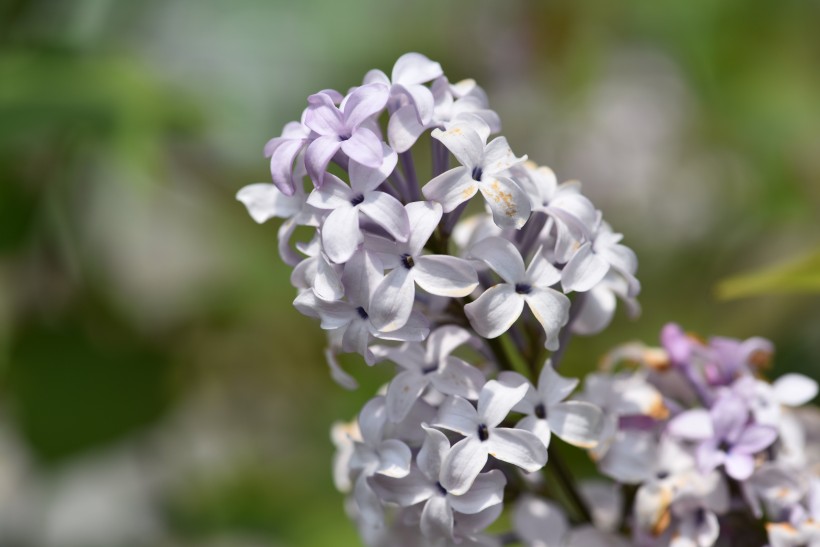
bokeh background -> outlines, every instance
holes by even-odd
[[[331,382],[322,356],[323,336],[317,324],[293,310],[289,271],[276,256],[276,222],[256,226],[233,196],[242,185],[269,179],[261,146],[301,113],[307,94],[329,87],[346,90],[374,66],[387,71],[405,51],[419,51],[440,62],[452,81],[472,76],[486,89],[514,150],[555,169],[561,179],[581,178],[586,192],[639,255],[644,315],[632,323],[622,313],[600,337],[573,340],[564,369],[577,375],[591,369],[612,344],[638,339],[653,343],[661,326],[672,319],[699,333],[770,337],[778,347],[773,374],[796,369],[816,378],[820,353],[820,299],[805,292],[720,300],[715,289],[721,279],[808,256],[820,243],[820,1],[717,0],[601,2],[453,1],[211,0],[6,0],[0,3],[0,545],[5,547],[248,546],[357,545],[331,481],[329,427],[334,420],[350,419],[387,375],[352,358],[344,362],[363,387],[348,393]]]

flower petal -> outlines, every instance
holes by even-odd
[[[302,196],[287,196],[274,185],[266,183],[256,183],[242,187],[236,195],[236,199],[244,204],[253,220],[260,224],[274,217],[289,218],[299,212],[303,198]]]
[[[365,166],[377,169],[381,167],[382,163],[382,143],[378,136],[370,130],[364,127],[360,127],[352,134],[350,138],[341,143],[341,149],[350,159]]]
[[[525,542],[529,542],[544,547],[555,547],[564,545],[565,536],[570,530],[568,519],[557,503],[540,499],[530,495],[525,495],[516,503],[512,518],[515,530]]]
[[[551,440],[552,433],[548,421],[543,419],[540,419],[533,415],[528,415],[516,424],[516,428],[531,432],[541,441],[544,446],[548,448]]]
[[[444,434],[436,429],[427,426],[422,423],[426,436],[421,448],[417,456],[416,461],[419,468],[427,477],[432,482],[438,481],[441,467],[443,460],[450,448],[450,442]]]
[[[752,456],[748,454],[742,454],[733,452],[729,452],[725,458],[726,474],[737,480],[742,481],[747,479],[754,473],[754,460]]]
[[[495,338],[506,332],[519,317],[523,309],[524,299],[515,291],[514,287],[506,283],[502,283],[490,288],[472,303],[465,305],[464,310],[474,330],[481,336],[487,338]]]
[[[424,124],[429,124],[432,118],[434,107],[434,99],[430,89],[422,85],[411,85],[393,84],[393,91],[400,93],[408,98],[409,103],[413,106],[419,121]]]
[[[422,510],[421,516],[420,527],[423,535],[432,543],[437,543],[444,538],[449,539],[453,538],[453,529],[454,523],[452,510],[446,498],[442,496],[437,496],[433,495],[427,502]]]
[[[432,137],[442,142],[456,158],[462,166],[466,167],[468,171],[478,166],[480,167],[484,151],[485,142],[471,124],[460,122],[450,125],[446,131],[437,128],[432,131]]]
[[[299,138],[300,139],[281,139],[280,143],[272,152],[270,156],[270,170],[273,182],[282,193],[289,196],[294,194],[295,190],[294,169],[293,163],[299,153],[305,146],[307,140]]]
[[[350,187],[333,174],[326,174],[321,188],[314,189],[309,195],[307,199],[308,204],[318,209],[327,210],[333,210],[342,207],[352,207],[351,202],[354,194]]]
[[[393,378],[387,389],[386,398],[386,403],[388,418],[393,422],[399,422],[404,419],[429,382],[428,378],[414,371],[403,371]]]
[[[425,126],[420,122],[415,106],[408,104],[395,111],[390,117],[387,129],[388,141],[390,145],[396,152],[401,153],[405,152],[411,148],[416,142],[421,134],[425,131]]]
[[[369,311],[371,323],[380,331],[385,332],[395,331],[405,325],[410,315],[415,297],[415,287],[411,270],[401,266],[392,270],[375,289]]]
[[[478,182],[471,178],[469,167],[460,166],[449,170],[434,178],[422,187],[422,192],[426,199],[434,201],[440,204],[444,212],[450,212],[462,203],[473,197],[478,190]]]
[[[415,261],[414,276],[416,283],[427,292],[440,296],[451,297],[463,297],[469,295],[478,285],[478,279],[475,271],[468,261],[457,257],[442,255],[418,256]]]
[[[667,426],[667,432],[676,437],[687,440],[706,440],[712,438],[715,434],[711,417],[708,411],[704,409],[690,409],[679,414],[670,420]]]
[[[457,395],[466,399],[474,400],[478,398],[481,389],[485,383],[485,376],[481,371],[458,358],[453,356],[447,356],[438,371],[430,375],[430,379],[435,388],[440,392],[447,395]]]
[[[588,402],[574,401],[569,401],[555,404],[549,407],[547,419],[552,431],[567,443],[583,448],[592,448],[598,445],[603,427],[603,414],[600,408]]]
[[[491,506],[499,504],[503,502],[504,492],[504,488],[506,484],[506,479],[502,471],[495,469],[485,473],[479,474],[474,481],[472,486],[469,491],[459,496],[453,495],[448,497],[451,506],[455,511],[465,514],[475,514]]]
[[[328,257],[335,263],[339,264],[347,262],[353,255],[364,239],[359,227],[359,212],[357,208],[351,207],[341,207],[334,210],[327,216],[322,227],[322,245]]]
[[[488,455],[488,444],[479,440],[477,436],[471,435],[454,444],[443,460],[440,476],[440,481],[443,487],[450,493],[454,495],[461,495],[468,491],[487,461]]]
[[[479,396],[477,408],[478,414],[480,418],[488,427],[492,428],[500,424],[509,413],[513,407],[523,399],[529,388],[529,383],[514,386],[503,384],[496,380],[491,380],[484,385]]]
[[[546,334],[545,347],[552,351],[558,349],[559,342],[558,337],[561,328],[567,323],[569,316],[570,300],[564,295],[552,289],[534,287],[529,294],[524,295],[524,299],[529,306],[535,317],[542,326]]]
[[[380,166],[376,168],[366,166],[354,161],[349,164],[349,172],[352,190],[356,193],[365,194],[376,189],[395,169],[398,159],[396,152],[382,142],[382,160]]]
[[[470,332],[465,329],[455,325],[445,325],[432,332],[427,340],[425,356],[425,360],[429,363],[436,363],[441,361],[451,353],[458,347],[469,341],[472,336]]]
[[[567,398],[575,390],[580,380],[576,378],[567,378],[560,375],[556,372],[550,360],[546,360],[539,374],[538,383],[538,392],[543,403],[549,407]]]
[[[379,475],[375,475],[367,480],[369,484],[382,500],[397,504],[402,507],[408,507],[424,501],[437,493],[435,486],[416,468],[411,468],[408,475],[400,479]]]
[[[406,444],[396,439],[387,439],[379,444],[377,450],[379,458],[379,465],[375,472],[382,475],[395,478],[400,478],[405,477],[409,474],[412,455],[410,450]]]
[[[456,396],[446,398],[439,408],[437,417],[434,426],[454,431],[466,436],[474,436],[477,432],[477,428],[479,424],[479,418],[475,408],[463,398]]]
[[[485,444],[490,455],[497,459],[517,466],[528,472],[535,472],[542,468],[547,462],[547,449],[537,437],[528,431],[509,428],[494,428]]]
[[[440,221],[442,216],[442,206],[435,202],[425,201],[427,202],[413,202],[406,205],[405,208],[409,221],[410,229],[410,234],[407,243],[407,247],[410,253],[414,256],[420,255],[422,250]]]
[[[507,283],[512,285],[525,281],[525,273],[524,262],[519,252],[511,242],[501,237],[493,236],[481,240],[470,248],[470,257],[483,261]]]
[[[571,327],[573,332],[582,335],[592,335],[602,331],[611,321],[617,305],[615,294],[609,288],[602,286],[597,286],[590,291],[585,293],[583,305],[574,320]]]
[[[574,291],[579,292],[585,292],[590,290],[604,278],[610,267],[608,262],[593,252],[591,243],[587,242],[578,249],[563,269],[561,275],[562,289],[566,292]]]
[[[358,423],[362,438],[367,445],[374,447],[380,443],[382,439],[384,430],[387,420],[385,401],[384,397],[379,396],[372,399],[366,403],[359,413],[358,418]]]
[[[749,425],[743,431],[732,446],[731,452],[736,453],[743,453],[753,455],[763,450],[772,444],[778,438],[778,430],[772,427],[761,425]]]
[[[782,376],[775,381],[772,385],[776,399],[782,404],[790,406],[799,406],[808,403],[817,396],[818,390],[818,385],[816,381],[804,375],[795,373],[790,373]]]
[[[374,191],[366,194],[364,200],[359,206],[360,210],[377,224],[383,228],[398,241],[406,241],[409,235],[410,228],[408,216],[402,204],[395,197],[383,192]]]
[[[407,85],[420,84],[428,82],[442,75],[443,71],[441,65],[422,54],[414,52],[410,52],[402,55],[395,63],[392,72],[392,79],[393,83],[399,83]]]
[[[326,94],[318,93],[309,97],[308,102],[311,103],[304,115],[304,125],[314,132],[322,136],[337,136],[344,131],[344,125],[342,113],[338,110]]]
[[[492,212],[494,223],[500,227],[509,227],[520,229],[527,221],[531,212],[531,203],[528,196],[521,187],[510,178],[505,176],[491,176],[485,175],[479,185],[479,189],[487,202]]]
[[[316,187],[321,187],[323,183],[323,179],[328,165],[333,157],[340,148],[342,144],[336,136],[321,136],[310,143],[307,148],[305,154],[305,165],[308,174]]]
[[[483,152],[483,167],[484,173],[492,175],[503,173],[513,166],[521,163],[526,160],[526,156],[520,158],[516,158],[511,149],[505,137],[497,137],[490,142],[485,148]]]
[[[364,121],[382,111],[387,103],[389,95],[389,88],[383,84],[375,83],[361,86],[354,90],[345,100],[343,106],[345,126],[350,129],[358,128]]]

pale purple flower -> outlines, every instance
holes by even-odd
[[[376,189],[394,169],[397,161],[397,154],[384,144],[383,151],[383,163],[377,168],[369,168],[356,162],[350,161],[350,187],[332,173],[327,175],[322,186],[313,190],[307,199],[308,203],[317,209],[330,210],[321,227],[323,248],[332,261],[339,263],[345,262],[352,256],[363,240],[360,224],[360,213],[381,227],[391,236],[400,241],[407,241],[410,228],[408,217],[402,204],[391,195]]]
[[[374,117],[384,109],[388,99],[388,88],[379,84],[361,86],[350,93],[338,108],[328,93],[318,93],[308,97],[309,106],[304,116],[304,124],[318,136],[307,146],[305,153],[305,162],[307,173],[317,187],[321,187],[329,163],[340,149],[346,157],[368,167],[379,168],[383,159],[381,138],[368,126]]]
[[[364,79],[364,84],[379,84],[389,88],[389,98],[388,106],[392,113],[404,106],[410,106],[420,124],[428,124],[433,114],[434,100],[430,89],[422,84],[432,81],[441,76],[443,72],[440,64],[419,53],[411,52],[401,56],[394,65],[390,79],[382,70],[375,69],[368,72]]]
[[[530,495],[526,495],[517,501],[512,515],[513,527],[525,546],[530,547],[627,547],[630,543],[612,534],[589,525],[571,528],[569,520],[559,505],[555,502],[546,500]]]
[[[421,532],[429,541],[434,542],[444,538],[454,540],[454,512],[470,515],[479,513],[492,506],[501,504],[503,500],[503,492],[506,481],[503,473],[497,469],[478,475],[468,490],[459,495],[447,491],[441,482],[444,473],[443,462],[450,448],[450,443],[444,434],[434,429],[425,428],[427,437],[416,458],[416,466],[412,468],[407,476],[401,479],[392,479],[384,477],[375,477],[370,483],[383,500],[395,503],[403,507],[419,504],[423,504],[420,523]]]
[[[604,423],[603,415],[600,408],[588,402],[564,400],[575,390],[579,382],[577,378],[568,379],[556,373],[551,363],[548,359],[543,366],[539,375],[537,390],[522,375],[511,371],[502,371],[498,377],[499,381],[507,385],[515,386],[524,384],[530,386],[523,400],[513,409],[526,415],[515,427],[533,432],[541,441],[548,448],[553,432],[569,444],[585,448],[594,448],[598,443]]]
[[[641,307],[635,296],[629,294],[633,289],[625,278],[610,269],[601,281],[584,294],[584,301],[571,326],[572,333],[583,335],[593,335],[602,331],[612,322],[617,305],[617,299],[621,299],[625,305],[628,316],[635,319],[640,313]]]
[[[426,184],[422,189],[425,197],[441,203],[445,213],[451,211],[480,191],[492,211],[494,220],[499,226],[521,228],[529,217],[531,208],[530,201],[526,193],[512,177],[510,168],[526,160],[526,157],[516,158],[504,137],[498,137],[487,144],[490,128],[477,117],[470,117],[476,122],[460,121],[449,126],[446,131],[433,129],[432,136],[442,142],[453,154],[461,165],[443,173]]]
[[[404,370],[396,375],[389,384],[386,395],[388,417],[393,421],[400,421],[406,416],[412,405],[427,387],[431,386],[439,392],[446,395],[457,395],[467,399],[476,399],[485,382],[484,373],[450,353],[469,340],[471,335],[468,331],[453,325],[447,325],[432,331],[426,341],[426,346],[416,343],[409,342],[395,348],[379,348],[378,355],[387,358],[401,366]],[[372,351],[378,352],[375,346]]]
[[[628,288],[627,295],[634,298],[640,290],[640,285],[634,275],[637,269],[637,258],[632,250],[619,243],[623,238],[622,234],[614,233],[607,223],[599,220],[597,228],[593,234],[591,240],[583,243],[572,254],[562,271],[561,280],[564,291],[587,292],[600,282],[612,268],[626,280]]]
[[[470,251],[471,256],[483,261],[505,281],[488,289],[475,301],[465,306],[465,312],[473,328],[483,337],[495,338],[507,331],[519,317],[526,303],[544,329],[546,336],[545,348],[552,350],[558,349],[558,333],[568,320],[570,301],[565,295],[551,288],[560,278],[560,272],[548,262],[539,249],[525,271],[523,259],[513,244],[501,237],[490,237],[480,241]]]
[[[310,129],[300,122],[290,122],[283,127],[282,136],[271,139],[267,142],[264,148],[265,157],[270,157],[270,169],[273,181],[277,188],[285,195],[293,195],[295,189],[301,187],[300,176],[294,173],[294,162],[299,153],[303,151],[311,136]]]
[[[449,297],[462,297],[471,293],[478,285],[477,275],[472,265],[464,259],[447,255],[422,255],[424,247],[442,216],[441,206],[433,202],[414,202],[405,206],[410,226],[410,234],[406,243],[399,242],[389,245],[379,253],[386,267],[393,268],[374,291],[372,312],[374,325],[386,333],[401,328],[407,321],[415,301],[415,285],[434,295]]]
[[[467,491],[486,463],[490,455],[497,459],[517,466],[529,472],[534,472],[543,467],[547,460],[547,450],[538,438],[530,432],[515,428],[498,427],[510,411],[526,394],[528,386],[508,387],[492,379],[485,384],[479,396],[477,409],[466,400],[457,396],[450,397],[440,406],[437,421],[432,425],[460,433],[465,438],[457,442],[447,454],[442,465],[441,483],[447,491],[459,495]]]
[[[740,377],[731,385],[731,389],[747,403],[756,423],[778,427],[780,423],[782,412],[782,406],[796,407],[807,403],[816,397],[818,390],[818,385],[816,381],[801,374],[791,373],[780,377],[771,384],[749,375]]]

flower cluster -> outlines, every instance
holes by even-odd
[[[450,84],[439,64],[416,52],[397,60],[390,76],[375,69],[346,94],[327,89],[310,96],[300,121],[290,123],[265,146],[273,182],[244,186],[237,195],[257,222],[283,218],[278,236],[281,258],[292,267],[296,310],[319,321],[328,336],[327,360],[333,379],[348,389],[358,384],[337,362],[338,353],[359,353],[368,365],[395,364],[396,374],[382,392],[365,404],[355,421],[334,425],[334,478],[366,545],[496,545],[520,540],[528,545],[620,545],[626,532],[640,544],[658,545],[688,537],[701,546],[718,537],[718,519],[735,508],[727,479],[738,485],[755,516],[780,502],[777,522],[810,523],[812,507],[801,505],[806,489],[790,491],[788,507],[775,498],[783,476],[801,463],[793,442],[786,447],[788,415],[780,404],[798,404],[814,394],[806,378],[789,376],[770,387],[752,374],[756,359],[769,348],[761,339],[742,344],[720,339],[705,347],[671,327],[664,332],[665,350],[631,345],[610,356],[613,362],[630,358],[646,365],[628,372],[609,370],[589,376],[579,393],[579,381],[556,373],[571,335],[594,335],[609,326],[619,298],[632,316],[638,313],[637,259],[574,181],[559,184],[553,172],[513,153],[500,131],[500,122],[482,89],[471,80]],[[630,488],[629,506],[611,486],[599,482],[577,485],[551,443],[552,435],[589,452],[604,475]],[[513,532],[499,535],[485,532],[514,497]],[[564,500],[568,514],[555,500]]]

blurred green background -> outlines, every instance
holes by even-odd
[[[353,358],[344,361],[363,386],[352,394],[331,383],[322,355],[323,335],[317,324],[294,311],[288,270],[276,256],[276,221],[258,227],[233,196],[241,186],[270,177],[261,146],[300,114],[308,94],[330,87],[346,91],[374,66],[387,71],[405,51],[419,51],[440,62],[452,82],[472,76],[486,89],[514,150],[554,169],[561,179],[581,178],[586,192],[639,256],[644,316],[632,323],[621,313],[602,336],[572,342],[564,370],[578,375],[592,368],[610,345],[635,339],[655,343],[660,326],[672,319],[699,333],[769,337],[778,345],[774,374],[795,369],[816,377],[820,353],[820,300],[811,294],[772,295],[726,301],[715,298],[719,280],[809,254],[820,245],[820,1],[721,0],[600,2],[382,1],[144,0],[6,0],[0,4],[0,545],[41,547],[357,545],[331,481],[329,427],[334,420],[349,419],[387,376]]]

